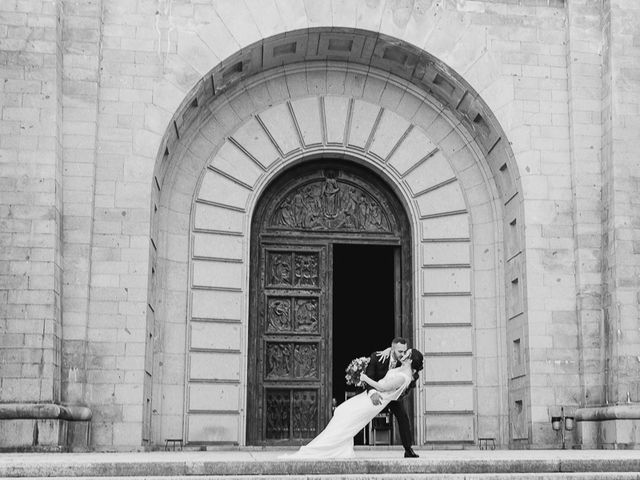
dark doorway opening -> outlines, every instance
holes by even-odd
[[[345,384],[345,369],[353,358],[370,355],[373,351],[383,349],[390,345],[395,333],[395,295],[394,250],[398,247],[388,246],[356,245],[333,244],[333,396],[339,405],[344,401],[346,392],[357,390]]]

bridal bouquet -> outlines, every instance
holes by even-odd
[[[370,359],[369,357],[360,357],[352,360],[347,367],[345,371],[345,377],[347,385],[352,385],[358,387],[362,387],[363,385],[360,379],[361,373],[365,371],[369,363]]]

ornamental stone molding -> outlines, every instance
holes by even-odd
[[[210,103],[199,99],[187,130],[177,124],[169,136],[161,171],[165,180],[155,177],[165,194],[158,193],[158,235],[181,247],[158,251],[159,284],[170,286],[166,292],[157,291],[156,321],[175,331],[181,327],[168,316],[167,307],[177,319],[187,317],[187,361],[184,378],[159,385],[160,390],[185,385],[185,428],[188,441],[203,441],[209,422],[224,422],[223,441],[244,442],[245,418],[242,412],[246,389],[247,319],[249,223],[256,203],[271,180],[291,166],[323,157],[364,164],[386,180],[405,206],[411,221],[414,265],[414,309],[417,345],[434,353],[424,377],[439,400],[427,408],[424,393],[418,393],[418,420],[420,441],[470,441],[486,432],[508,443],[508,413],[495,402],[474,402],[475,394],[498,398],[509,393],[505,314],[515,318],[510,335],[523,337],[524,303],[521,252],[522,240],[520,226],[507,228],[508,241],[501,240],[505,226],[520,215],[519,198],[509,156],[499,157],[505,146],[498,133],[482,123],[489,113],[474,115],[473,131],[432,94],[399,77],[374,68],[342,63],[312,61],[276,68],[242,81]],[[286,194],[270,224],[295,228],[300,220]],[[211,412],[198,410],[199,398],[223,387],[232,395]],[[479,329],[494,336],[490,349],[475,350]],[[339,212],[337,203],[321,204],[318,208],[330,217]],[[206,364],[224,365],[224,377],[210,376]],[[500,274],[513,286],[505,304]],[[488,158],[497,163],[501,182],[496,182]],[[452,388],[460,397],[453,406],[446,403]],[[502,264],[506,244],[511,258],[506,271]],[[513,419],[525,429],[526,415]],[[523,390],[514,390],[522,403],[526,397]],[[191,225],[190,238],[185,237],[185,225]],[[274,317],[274,326],[283,321]]]

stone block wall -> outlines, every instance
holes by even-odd
[[[640,359],[637,355],[640,332],[638,328],[638,292],[640,285],[639,273],[640,261],[638,243],[639,235],[637,226],[638,184],[640,168],[637,158],[640,94],[640,37],[635,26],[640,19],[640,6],[621,0],[604,1],[606,15],[603,19],[604,42],[609,47],[604,51],[603,112],[603,177],[607,183],[605,190],[604,244],[606,296],[604,303],[605,327],[604,335],[608,356],[606,368],[607,401],[613,403],[640,402]]]
[[[574,253],[576,261],[576,294],[577,338],[580,343],[579,363],[582,374],[582,388],[580,400],[584,405],[600,405],[604,400],[604,380],[601,354],[603,346],[602,327],[603,316],[602,311],[603,294],[602,271],[603,253],[601,249],[602,235],[602,215],[603,201],[601,193],[603,183],[602,172],[602,106],[601,101],[603,84],[601,47],[602,43],[601,19],[601,6],[587,1],[576,1],[567,6],[569,23],[567,52],[570,143],[570,163],[574,204],[572,219],[574,226]]]
[[[293,66],[271,72],[268,82],[252,81],[210,108],[214,115],[196,119],[193,130],[168,149],[177,151],[173,192],[180,190],[185,197],[196,188],[194,203],[178,204],[166,199],[161,203],[173,205],[167,225],[193,211],[192,233],[170,230],[174,238],[185,238],[176,245],[192,245],[189,274],[177,263],[165,262],[168,278],[182,277],[171,286],[178,295],[189,282],[186,330],[165,340],[174,349],[176,338],[187,339],[187,370],[184,377],[173,376],[171,383],[186,384],[187,442],[241,442],[247,424],[242,414],[246,392],[251,386],[253,359],[246,334],[248,323],[249,274],[256,266],[249,263],[249,226],[265,184],[301,158],[327,153],[336,158],[357,159],[380,173],[402,195],[412,227],[412,274],[407,276],[417,297],[413,308],[413,344],[426,353],[420,392],[416,394],[417,436],[424,443],[456,442],[461,445],[473,443],[478,435],[505,438],[498,399],[507,386],[499,364],[507,361],[498,334],[505,321],[498,317],[497,274],[501,243],[495,241],[499,223],[494,216],[500,209],[491,198],[474,145],[447,115],[439,115],[439,108],[396,77],[388,77],[372,67],[331,65],[325,75],[342,81],[319,83],[327,67],[315,64],[304,69]],[[246,105],[238,129],[223,122],[228,105],[241,105],[261,94],[264,107],[254,111]],[[326,44],[336,39],[331,32],[321,32],[317,43]],[[163,431],[174,432],[175,424],[162,414]],[[311,37],[301,33],[294,41],[304,43]],[[215,129],[227,134],[213,137]],[[446,398],[450,392],[459,398]]]
[[[62,216],[61,106],[62,100],[60,77],[62,70],[61,31],[59,23],[61,4],[44,0],[24,2],[1,2],[0,7],[0,68],[2,79],[0,86],[1,133],[0,142],[0,402],[55,402],[60,400],[61,281],[62,265],[60,228]]]
[[[154,232],[157,212],[172,208],[157,201],[163,186],[152,177],[156,163],[167,168],[163,137],[183,133],[195,113],[193,93],[204,78],[220,87],[233,82],[235,65],[227,65],[214,80],[205,76],[228,57],[262,39],[309,27],[361,28],[400,39],[437,57],[461,75],[486,102],[505,132],[517,162],[525,215],[517,217],[506,203],[504,229],[522,229],[526,249],[507,244],[506,267],[513,273],[502,291],[508,318],[505,345],[509,354],[510,410],[514,413],[509,439],[513,445],[554,445],[558,442],[549,427],[548,408],[552,405],[593,406],[640,401],[637,314],[638,292],[637,184],[640,174],[634,152],[639,139],[639,7],[630,0],[415,1],[405,5],[396,2],[300,1],[264,2],[220,0],[211,5],[188,0],[169,2],[18,0],[0,2],[0,128],[0,402],[67,402],[91,406],[94,412],[93,446],[102,449],[136,449],[148,438],[155,425],[146,392],[156,399],[174,428],[182,428],[184,389],[176,382],[184,340],[177,332],[185,321],[187,298],[160,284],[158,299],[147,295],[157,278],[154,250],[167,244],[171,260],[186,268],[187,259],[175,231],[189,227],[189,218]],[[172,387],[163,394],[152,389],[164,375]],[[238,118],[237,104],[228,109],[230,124]],[[190,202],[192,198],[176,193],[171,201]],[[157,312],[170,320],[159,326]],[[266,65],[277,66],[277,59],[268,57]],[[250,58],[239,70],[253,68]]]
[[[94,225],[95,161],[97,153],[96,140],[98,107],[97,102],[102,27],[101,22],[102,2],[61,2],[64,14],[61,18],[63,62],[62,77],[62,108],[63,128],[62,135],[63,157],[63,209],[64,213],[61,231],[63,238],[63,286],[62,297],[64,341],[63,346],[62,383],[63,397],[66,402],[81,403],[85,401],[87,379],[91,377],[94,381],[101,365],[87,364],[88,341],[96,340],[96,336],[88,337],[90,326],[94,324],[95,318],[89,315],[90,277],[92,270],[92,248]]]

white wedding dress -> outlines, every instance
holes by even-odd
[[[391,382],[397,383],[399,376],[403,377],[401,386],[391,391],[381,392],[382,400],[381,405],[374,405],[367,393],[363,392],[342,403],[335,409],[333,417],[325,429],[308,444],[292,454],[285,454],[279,458],[290,459],[354,458],[353,437],[392,401],[397,400],[412,380],[406,373],[401,372],[397,369],[391,369],[379,382],[383,387]]]

